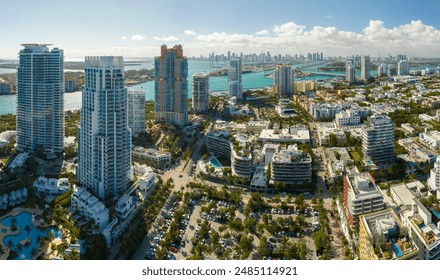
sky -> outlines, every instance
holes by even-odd
[[[223,0],[219,1],[207,0],[74,0],[20,0],[16,1],[0,0],[0,58],[16,58],[22,43],[50,43],[64,50],[66,58],[83,57],[89,55],[121,55],[127,57],[152,57],[158,55],[162,44],[182,44],[186,56],[207,55],[212,52],[223,53],[229,51],[245,54],[269,51],[273,54],[306,54],[310,52],[323,52],[325,56],[350,56],[354,54],[378,56],[405,54],[409,56],[421,56],[440,57],[440,0],[372,0],[366,1],[344,0]]]

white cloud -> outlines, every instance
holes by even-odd
[[[194,36],[198,34],[194,31],[192,30],[191,30],[186,30],[185,29],[184,34],[190,36]]]
[[[128,38],[126,36],[122,36],[122,40],[127,40]]]
[[[326,15],[325,17],[328,19],[333,19],[336,17],[332,15]]]
[[[136,34],[132,36],[131,39],[131,40],[135,41],[139,41],[144,40],[148,38],[146,35]]]
[[[262,30],[261,30],[255,33],[255,35],[269,35],[269,31],[265,29],[264,29]]]
[[[153,40],[166,42],[170,42],[180,40],[175,36],[164,36],[158,37],[160,36],[155,36],[154,35]]]

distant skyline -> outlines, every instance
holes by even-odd
[[[182,44],[186,56],[207,55],[211,52],[224,53],[229,50],[238,53],[257,53],[269,51],[273,54],[305,54],[309,52],[323,52],[325,56],[346,56],[354,54],[369,54],[373,56],[402,53],[411,56],[440,56],[440,1],[433,0],[412,1],[402,0],[360,2],[348,0],[311,0],[307,1],[285,0],[265,1],[261,0],[217,1],[196,0],[186,1],[171,0],[131,1],[110,0],[76,1],[42,0],[37,2],[28,0],[14,1],[0,0],[2,11],[0,22],[1,29],[0,58],[16,58],[22,43],[49,43],[64,50],[66,57],[83,57],[89,55],[121,55],[127,57],[152,57],[160,54],[160,45]]]

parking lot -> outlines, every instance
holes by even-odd
[[[303,200],[299,206],[293,201],[286,202],[286,195],[284,194],[280,203],[274,203],[268,198],[264,198],[264,207],[260,207],[256,210],[250,210],[255,194],[247,192],[241,194],[239,203],[234,202],[224,189],[220,193],[227,197],[220,199],[217,194],[212,194],[213,187],[204,186],[205,190],[187,188],[188,192],[183,199],[175,201],[165,209],[155,223],[149,235],[151,245],[146,253],[146,258],[151,259],[283,259],[317,259],[321,256],[316,251],[315,243],[311,237],[313,233],[320,230],[319,215],[310,199]],[[338,236],[337,225],[332,215],[326,214],[333,228],[329,230],[330,238],[338,246]],[[340,248],[334,248],[333,255],[342,259]],[[330,201],[324,203],[326,212],[330,213]]]

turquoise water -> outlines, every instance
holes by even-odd
[[[400,248],[396,243],[393,243],[392,248],[397,257],[400,258],[403,254],[403,253]]]
[[[242,76],[244,89],[251,89],[269,87],[273,85],[273,80],[264,76],[271,71],[266,71],[264,72],[259,72],[247,73]],[[189,89],[188,96],[192,98],[192,88],[191,83],[193,74],[201,72],[210,72],[211,70],[208,61],[189,60],[189,67],[188,71],[189,83]],[[0,114],[15,114],[16,110],[16,95],[4,95],[0,97]],[[76,92],[72,93],[66,93],[64,105],[65,111],[70,110],[77,110],[81,108],[81,92]],[[214,77],[210,78],[210,91],[226,91],[228,79],[226,75],[221,77]],[[144,91],[146,95],[146,100],[154,100],[154,81],[147,82],[132,86],[131,88]],[[131,69],[138,70],[144,68],[150,69],[153,68],[153,62],[151,59],[139,65],[130,65],[125,67],[126,71]],[[334,78],[331,76],[310,76],[296,79],[297,81],[304,80],[312,80]],[[14,69],[7,69],[8,72],[14,72]],[[316,66],[315,68],[305,69],[303,70],[316,70]]]
[[[55,239],[62,237],[61,232],[55,228],[51,228],[43,230],[38,228],[34,227],[31,221],[32,214],[26,211],[19,214],[15,216],[10,216],[3,218],[0,222],[5,226],[10,227],[12,224],[12,219],[15,218],[16,220],[16,225],[19,229],[18,234],[14,235],[8,235],[3,238],[2,242],[4,246],[12,248],[13,250],[17,250],[17,245],[21,242],[19,241],[24,241],[29,238],[30,242],[28,245],[23,245],[21,251],[17,252],[18,254],[17,259],[32,259],[32,255],[31,253],[33,249],[38,250],[38,237],[46,237],[49,235],[49,231],[53,233]],[[25,230],[26,225],[27,226],[31,227],[29,232]]]
[[[221,163],[216,159],[218,158],[212,157],[211,162],[210,160],[211,165],[215,167],[217,169],[221,169],[222,167]]]

